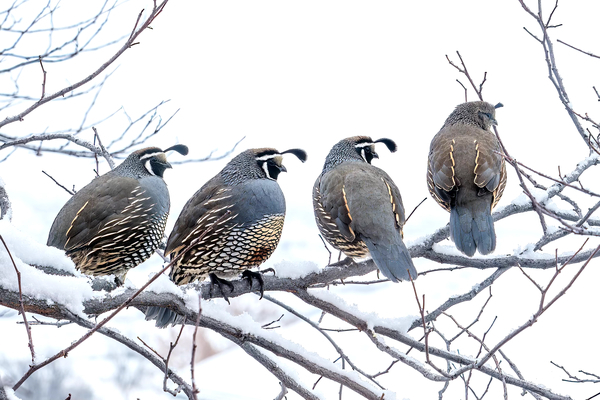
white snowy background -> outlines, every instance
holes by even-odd
[[[550,83],[541,47],[522,27],[538,32],[534,22],[517,1],[263,1],[171,1],[149,30],[118,61],[119,66],[104,86],[88,119],[96,121],[122,107],[134,118],[164,100],[171,100],[159,109],[164,119],[179,108],[177,115],[149,144],[165,148],[179,142],[189,145],[191,158],[224,153],[245,136],[235,153],[250,147],[305,148],[309,158],[305,164],[290,156],[284,160],[289,172],[278,179],[287,200],[287,216],[280,247],[262,267],[280,269],[324,267],[328,259],[313,219],[310,191],[331,146],[344,137],[361,134],[394,139],[400,150],[392,155],[382,146],[375,164],[388,172],[399,187],[409,213],[427,194],[425,171],[429,143],[455,105],[464,101],[464,91],[455,80],[467,81],[444,59],[446,54],[458,63],[455,51],[459,50],[477,83],[488,73],[483,93],[487,101],[506,105],[497,111],[500,135],[514,158],[555,176],[559,165],[564,174],[589,154]],[[551,360],[572,369],[600,373],[597,320],[599,261],[593,261],[569,293],[534,325],[503,348],[529,380],[575,398],[587,398],[599,391],[597,387],[560,382],[566,375],[550,364]],[[42,253],[50,225],[69,195],[41,173],[43,169],[67,187],[81,188],[94,177],[95,161],[45,153],[41,156],[19,150],[0,165],[0,173],[13,206],[12,224],[0,223],[0,232],[24,263],[41,256],[61,260],[59,252]],[[32,391],[39,400],[60,386],[59,398],[78,393],[73,399],[171,399],[162,389],[162,373],[142,358],[97,333],[72,353],[37,373],[15,395]],[[203,331],[196,372],[201,399],[271,399],[279,392],[278,380],[250,357],[217,334]],[[539,294],[517,269],[512,269],[493,286],[493,297],[477,332],[485,332],[495,316],[499,316],[486,341],[493,344],[529,318],[537,308]],[[297,343],[310,343],[310,350],[332,361],[338,355],[322,337],[302,321],[253,295],[244,295],[228,305],[220,299],[205,305],[207,312],[223,315],[249,313],[237,322],[245,326],[265,324],[285,314],[276,332]],[[364,311],[390,318],[414,317],[419,313],[410,285],[387,283],[369,286],[331,287],[329,292]],[[557,44],[557,61],[575,109],[598,116],[598,101],[591,85],[597,85],[599,61]],[[551,35],[599,55],[599,2],[572,0],[560,4],[553,21],[564,24]],[[26,370],[30,358],[25,331],[16,312],[0,308],[0,382],[11,386]],[[203,163],[176,165],[164,175],[172,196],[168,232],[188,198],[227,163],[228,159]],[[55,102],[36,110],[23,121],[3,128],[3,133],[24,135],[78,125],[90,102]],[[431,311],[452,295],[463,294],[493,271],[461,270],[427,275],[416,282]],[[537,241],[542,232],[536,214],[530,213],[496,223],[498,245],[495,254],[512,254]],[[110,325],[135,340],[137,335],[165,355],[179,328],[157,329],[135,309],[125,310]],[[441,387],[400,363],[379,380],[400,399],[433,399]],[[48,94],[89,75],[114,49],[86,55],[68,64],[46,65]],[[85,330],[74,326],[33,326],[33,339],[39,361],[81,337]],[[449,215],[429,198],[415,213],[403,231],[408,245],[448,223]],[[335,335],[354,361],[372,373],[385,369],[390,361],[356,332]],[[141,7],[151,8],[149,1],[131,1],[120,6],[105,29],[129,32]],[[192,327],[187,327],[172,365],[182,376],[188,377]],[[156,256],[128,273],[129,285],[140,287],[162,263]],[[101,138],[115,137],[125,120],[122,115],[97,125]],[[92,11],[86,2],[67,0],[61,5],[71,19]],[[320,313],[286,294],[269,293],[317,320]],[[584,240],[573,238],[549,244],[544,252],[551,257],[555,250],[575,250]],[[500,208],[521,194],[512,170]],[[324,399],[337,398],[338,385],[321,381],[315,390]],[[472,305],[455,310],[465,324],[475,318],[479,308]],[[464,385],[454,381],[444,398],[464,399]],[[67,289],[74,296],[92,296],[79,280]],[[12,267],[3,256],[0,279],[15,280]],[[301,381],[310,388],[318,377],[298,370]],[[35,274],[22,265],[24,286],[36,281]],[[417,270],[436,268],[436,263],[415,258]],[[41,73],[32,73],[23,82],[39,88]],[[501,385],[495,381],[487,398],[502,398]],[[49,288],[34,287],[59,295],[64,278]],[[590,173],[581,180],[592,189],[599,189]],[[343,327],[334,317],[325,317],[324,326]],[[438,249],[455,253],[452,243],[445,240]],[[533,273],[535,277],[547,280],[553,272]],[[360,398],[346,388],[343,399]],[[480,305],[488,295],[484,292],[473,302]],[[91,141],[94,133],[90,130],[81,136]],[[510,389],[511,398],[520,397],[518,389]],[[171,162],[185,159],[173,152]],[[101,161],[101,174],[110,168]],[[423,332],[416,330],[411,334],[418,339]],[[544,2],[548,13],[554,3]],[[294,392],[287,399],[299,399]]]

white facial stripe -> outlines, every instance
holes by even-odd
[[[143,160],[160,155],[161,154],[165,155],[164,154],[163,152],[155,152],[157,153],[152,153],[146,154],[141,157],[140,156],[140,160]]]
[[[144,164],[144,166],[148,172],[152,175],[156,175],[152,169],[152,166],[150,164],[152,160],[147,160]]]
[[[270,175],[268,170],[268,166],[267,162],[263,162],[265,163],[262,163],[262,167],[265,173],[267,178],[272,179],[273,179]]]
[[[363,143],[359,143],[354,146],[357,148],[362,148],[373,145],[375,143],[369,142],[365,142]]]
[[[257,161],[266,161],[274,158],[280,155],[280,154],[275,153],[277,154],[271,154],[256,158]]]
[[[366,157],[366,153],[364,148],[364,146],[361,150],[360,154],[364,161],[367,162],[368,162],[367,158]]]

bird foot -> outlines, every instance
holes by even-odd
[[[118,288],[124,285],[125,281],[125,275],[115,275],[114,282]]]
[[[230,282],[224,279],[217,277],[214,273],[210,273],[209,276],[211,282],[210,291],[211,297],[212,295],[212,291],[215,285],[217,285],[224,299],[225,300],[230,304],[229,298],[228,298],[223,289],[223,285],[227,286],[230,288],[230,292],[234,292],[234,285]]]
[[[255,272],[248,270],[243,271],[242,276],[243,279],[247,279],[249,283],[250,288],[252,288],[253,280],[254,279],[258,282],[259,286],[260,295],[260,299],[262,299],[264,292],[264,281],[262,277],[261,273],[267,272],[270,268],[269,269],[259,272]]]

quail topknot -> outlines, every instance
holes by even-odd
[[[174,261],[196,238],[204,237],[176,260],[170,273],[171,280],[178,286],[210,277],[212,286],[218,285],[223,296],[227,300],[223,285],[233,286],[225,279],[242,273],[252,286],[252,278],[257,279],[262,294],[262,278],[260,273],[251,272],[249,268],[258,266],[269,258],[277,246],[281,236],[286,209],[284,195],[276,180],[280,172],[287,172],[282,162],[284,153],[292,153],[304,163],[307,154],[298,148],[280,152],[272,148],[248,149],[235,157],[215,176],[203,185],[188,201],[181,212],[169,237],[165,253]],[[146,313],[146,319],[156,319],[156,326],[163,327],[177,322],[177,314],[167,308],[149,307]]]
[[[481,101],[459,104],[446,120],[442,128],[432,140],[428,160],[427,181],[430,194],[443,208],[450,212],[450,235],[458,250],[468,256],[473,256],[476,250],[485,255],[493,252],[496,246],[496,238],[491,211],[502,197],[507,177],[505,163],[499,142],[490,128],[497,124],[495,117],[495,108],[503,107],[501,103],[494,105]]]
[[[371,164],[372,158],[378,158],[375,148],[375,143],[384,143],[392,153],[396,151],[396,144],[390,139],[381,139],[374,141],[368,136],[356,136],[344,139],[334,145],[326,159],[323,170],[313,186],[313,202],[316,222],[322,235],[335,248],[352,258],[359,258],[370,254],[377,267],[385,277],[394,282],[417,278],[417,272],[409,253],[402,239],[402,231],[405,220],[404,208],[399,190],[387,173]]]
[[[170,206],[170,201],[167,186],[163,179],[163,172],[172,166],[168,163],[165,153],[172,150],[184,155],[189,151],[185,145],[175,145],[165,150],[155,147],[149,147],[133,152],[117,167],[101,176],[97,177],[71,197],[56,216],[49,233],[47,245],[64,250],[81,272],[94,276],[115,274],[117,284],[123,284],[126,272],[149,258],[162,241]]]

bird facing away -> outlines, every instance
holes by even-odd
[[[357,258],[370,254],[377,267],[385,277],[394,282],[405,280],[417,278],[417,273],[409,253],[402,240],[403,236],[402,230],[405,220],[404,208],[399,190],[387,173],[371,164],[372,158],[378,158],[375,148],[375,143],[384,143],[392,153],[396,151],[396,144],[390,139],[381,139],[374,141],[368,136],[357,136],[344,139],[334,145],[326,159],[322,173],[317,179],[313,188],[313,203],[316,222],[321,233],[332,246],[350,257]]]
[[[71,197],[56,216],[49,233],[47,245],[64,250],[81,272],[93,276],[116,274],[115,282],[123,284],[126,272],[149,258],[162,241],[170,206],[170,201],[167,186],[163,179],[163,174],[167,168],[171,168],[164,153],[173,150],[185,156],[188,152],[187,146],[175,145],[165,150],[155,147],[149,147],[133,152],[117,167],[101,176],[97,177]]]
[[[233,284],[223,279],[241,274],[252,284],[252,278],[257,279],[262,296],[263,284],[260,273],[250,272],[250,268],[260,265],[269,258],[277,246],[281,236],[286,209],[284,195],[276,180],[280,172],[288,171],[282,163],[284,153],[292,153],[304,163],[307,154],[301,149],[292,149],[282,152],[272,148],[248,149],[235,157],[215,176],[203,185],[188,201],[181,212],[168,239],[165,254],[176,260],[169,275],[174,284],[181,285],[210,277],[212,285],[218,285],[224,298],[228,300],[223,289],[223,283],[233,289]],[[146,319],[157,319],[156,326],[163,327],[175,322],[177,316],[172,310],[156,307],[149,307],[146,313]],[[180,254],[197,238],[201,239],[177,259]]]
[[[491,211],[496,205],[502,196],[507,180],[505,163],[499,142],[490,128],[497,124],[495,117],[495,108],[503,107],[501,103],[494,105],[481,101],[459,104],[446,120],[442,128],[432,140],[428,160],[427,182],[430,193],[440,206],[450,212],[450,235],[458,250],[470,257],[478,250],[483,255],[493,252],[496,246],[496,239]]]

